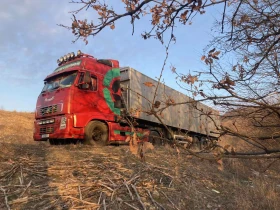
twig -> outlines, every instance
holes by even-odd
[[[113,192],[114,190],[108,186],[100,182],[98,182],[98,184],[108,189]]]
[[[32,182],[33,181],[30,181],[24,190],[20,195],[19,197],[22,197],[26,191],[30,186]]]
[[[156,201],[155,201],[150,192],[148,189],[145,189],[147,192],[151,200],[155,207],[156,206],[160,207],[160,209],[165,210],[165,208],[160,204]]]
[[[178,208],[169,198],[162,190],[161,192],[168,200],[173,206],[175,209],[180,210]]]
[[[118,186],[109,178],[107,178],[115,188],[116,187]]]
[[[173,183],[173,179],[172,179],[169,185],[170,188],[172,183]]]
[[[10,207],[8,203],[8,200],[5,189],[4,190],[1,186],[0,188],[4,195],[5,199],[5,203],[8,210],[10,210]]]
[[[126,202],[123,203],[130,207],[136,210],[140,210],[139,209]]]
[[[41,209],[41,210],[45,210],[52,209],[52,207],[54,207],[58,201],[60,199],[57,199],[53,201],[49,201],[47,202],[51,204],[49,205],[48,205]],[[33,205],[33,209],[37,209],[35,208],[36,206],[36,204],[34,207]],[[74,208],[77,209],[77,207]]]
[[[134,197],[130,190],[129,186],[127,185],[126,181],[124,181],[124,185],[125,185],[129,193],[129,195],[130,195],[132,200],[134,200]]]
[[[101,191],[98,201],[98,205],[100,205],[101,200],[103,192]],[[97,208],[97,210],[101,209],[99,208],[101,207]]]
[[[140,177],[140,175],[138,175],[132,178],[128,181],[127,180],[127,184],[129,184],[133,181]]]
[[[273,161],[265,168],[266,169],[261,172],[264,173],[276,162],[280,160],[278,159],[277,159]]]
[[[144,210],[146,210],[146,208],[143,202],[142,202],[141,198],[138,193],[136,188],[132,183],[131,185],[132,187],[135,192],[136,196],[137,196],[138,200],[142,206]]]
[[[111,201],[113,201],[113,198],[116,191],[116,189],[112,192],[111,197]]]
[[[222,29],[221,33],[225,32],[224,31],[224,21],[225,17],[226,9],[227,0],[225,0],[224,4],[224,8],[222,20]]]
[[[21,181],[22,183],[20,184],[24,184],[24,182],[22,170],[22,165],[20,163],[21,176]]]
[[[16,172],[19,167],[19,166],[20,165],[17,164],[13,165],[11,169],[9,171],[2,175],[0,175],[0,180],[2,178],[6,179],[11,177],[12,175],[16,173]]]
[[[104,210],[106,210],[106,206],[105,197],[103,200],[103,204]]]
[[[81,200],[77,198],[70,196],[60,196],[62,197],[69,198],[73,200],[79,201],[86,204],[91,205],[95,207],[99,207],[101,205],[94,203],[83,200]]]
[[[80,200],[83,200],[81,191],[80,186],[79,184],[78,188],[79,190]]]
[[[9,203],[13,205],[13,204],[17,204],[21,203],[26,202],[28,201],[28,197],[26,196],[27,197],[19,198],[14,200],[9,202]]]

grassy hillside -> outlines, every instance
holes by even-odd
[[[34,113],[22,112],[17,112],[15,111],[11,112],[0,110],[0,141],[3,141],[7,143],[19,142],[26,143],[31,143],[31,139],[33,132],[33,127]]]
[[[168,146],[157,148],[153,151],[146,154],[146,161],[142,162],[130,153],[128,146],[93,147],[82,145],[67,145],[51,146],[46,142],[39,143],[32,140],[33,124],[33,114],[13,112],[0,111],[0,209],[60,209],[178,209],[280,209],[280,165],[276,163],[267,169],[267,166],[273,161],[255,160],[224,160],[222,165],[209,161],[203,160],[187,155],[182,151],[178,152]]]

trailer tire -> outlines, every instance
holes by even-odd
[[[149,141],[149,142],[153,144],[155,146],[161,146],[162,144],[162,140],[156,137],[160,137],[160,135],[158,131],[152,130],[151,132],[150,130]]]
[[[201,144],[200,140],[198,136],[193,136],[193,142],[192,147],[194,151],[200,151],[201,149]]]
[[[102,122],[98,121],[92,121],[90,122],[89,122],[85,129],[85,144],[94,145],[101,145],[99,146],[107,145],[108,141],[108,128],[106,124]]]

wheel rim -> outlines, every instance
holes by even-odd
[[[95,129],[93,129],[92,134],[92,140],[97,142],[101,142],[105,140],[103,140],[105,133],[98,128]]]

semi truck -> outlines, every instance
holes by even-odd
[[[35,141],[45,141],[49,140],[50,144],[56,144],[62,141],[75,140],[79,140],[87,144],[96,145],[119,144],[126,143],[129,136],[136,134],[141,140],[161,144],[161,139],[177,139],[181,141],[187,140],[196,141],[203,141],[217,138],[217,129],[219,125],[219,112],[199,102],[194,101],[193,99],[149,77],[130,67],[124,67],[120,68],[118,61],[113,59],[97,59],[90,55],[83,53],[79,50],[76,54],[72,52],[61,57],[57,60],[58,66],[55,70],[44,79],[44,86],[38,97],[36,107],[34,125],[34,133],[33,137]],[[157,110],[162,109],[157,113],[158,117],[149,111],[152,109]]]

